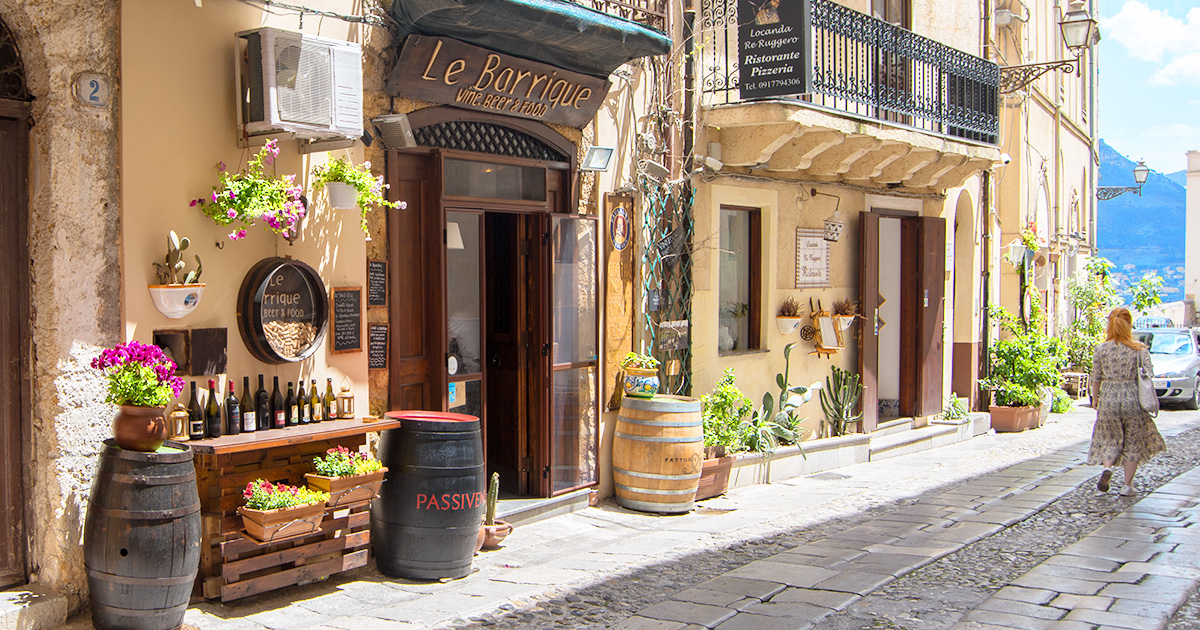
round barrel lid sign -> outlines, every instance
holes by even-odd
[[[295,362],[307,357],[315,351],[324,337],[327,322],[328,300],[323,284],[316,271],[302,262],[281,258],[268,258],[256,264],[244,280],[239,301],[243,311],[239,316],[239,327],[248,347],[257,358],[272,363]]]
[[[612,244],[615,250],[620,251],[624,250],[628,244],[630,239],[630,226],[628,210],[622,205],[616,205],[612,211],[610,221],[610,236]]]

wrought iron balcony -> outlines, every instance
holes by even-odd
[[[666,16],[667,4],[666,0],[567,0],[569,1],[611,15],[637,22],[663,32],[666,32]]]
[[[701,17],[696,45],[704,106],[770,99],[791,99],[865,118],[885,121],[930,132],[991,144],[998,143],[999,68],[996,64],[827,0],[802,0],[782,3],[778,15],[738,17],[738,0],[701,0]],[[786,29],[783,37],[770,29]]]

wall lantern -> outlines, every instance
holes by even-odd
[[[1059,24],[1064,43],[1068,49],[1077,54],[1081,54],[1084,49],[1092,44],[1097,32],[1097,21],[1091,17],[1086,8],[1084,0],[1072,0],[1063,19]]]
[[[1147,180],[1150,170],[1145,164],[1144,160],[1140,160],[1132,170],[1136,186],[1098,186],[1096,189],[1098,200],[1109,200],[1128,192],[1133,192],[1140,196],[1143,186]]]
[[[1066,13],[1059,22],[1063,43],[1075,57],[1071,59],[1000,67],[1000,92],[1006,94],[1010,94],[1025,88],[1042,75],[1056,69],[1080,74],[1082,69],[1081,56],[1099,37],[1097,22],[1089,13],[1083,0],[1071,0]]]
[[[1009,262],[1016,267],[1018,267],[1024,264],[1027,250],[1021,238],[1016,238],[1005,247]]]
[[[586,155],[579,167],[580,171],[608,171],[615,151],[613,147],[604,147],[594,146],[588,148]]]
[[[840,196],[824,193],[820,193],[815,188],[811,190],[811,197],[821,196],[831,197],[836,200],[834,211],[829,217],[824,220],[824,231],[823,236],[824,240],[831,242],[837,242],[840,238],[845,226],[839,211],[840,201]]]

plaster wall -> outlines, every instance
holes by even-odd
[[[1200,151],[1187,151],[1186,199],[1185,204],[1185,228],[1186,232],[1185,251],[1185,297],[1194,298],[1200,291]]]
[[[119,217],[117,105],[121,96],[116,88],[118,3],[112,0],[41,3],[0,0],[0,17],[12,32],[22,57],[27,84],[34,97],[31,112],[28,195],[32,323],[26,365],[32,388],[25,471],[25,523],[29,541],[30,580],[69,594],[73,608],[78,605],[85,582],[80,549],[83,517],[98,445],[110,432],[108,424],[114,410],[104,402],[104,384],[87,365],[99,348],[120,337]],[[82,70],[102,74],[114,85],[113,101],[105,107],[85,106],[73,98],[72,82]]]

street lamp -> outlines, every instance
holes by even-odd
[[[1126,192],[1134,192],[1140,196],[1142,187],[1147,180],[1150,170],[1145,164],[1143,159],[1139,161],[1133,170],[1134,179],[1137,185],[1123,187],[1119,186],[1103,187],[1097,187],[1097,196],[1098,200],[1107,200],[1112,199]]]
[[[1059,24],[1063,42],[1074,55],[1072,59],[1001,67],[1000,92],[1007,94],[1023,89],[1039,77],[1052,70],[1061,69],[1070,72],[1081,72],[1080,58],[1085,50],[1089,48],[1098,36],[1097,22],[1087,11],[1084,0],[1071,0],[1069,7]]]

